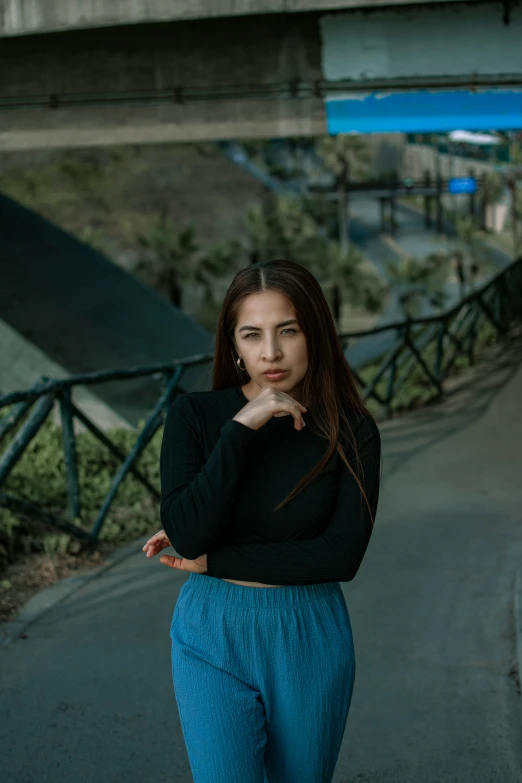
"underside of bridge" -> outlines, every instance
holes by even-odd
[[[349,132],[420,132],[456,129],[514,129],[522,127],[522,9],[519,4],[494,2],[405,3],[391,6],[388,2],[317,2],[270,0],[206,2],[89,3],[90,12],[81,16],[78,3],[51,1],[47,4],[12,0],[0,0],[0,150],[21,149],[312,135]],[[134,8],[134,18],[122,12]]]
[[[85,0],[45,0],[41,2],[30,0],[0,0],[0,37],[26,34],[154,22],[164,22],[200,19],[273,14],[292,14],[313,11],[320,12],[358,8],[372,9],[394,5],[427,5],[442,0],[351,0],[175,0],[132,0],[112,0],[108,2],[91,2],[86,4]],[[464,2],[467,0],[445,0],[445,2]]]

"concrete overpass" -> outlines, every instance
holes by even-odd
[[[522,127],[522,7],[510,3],[457,0],[435,3],[341,0],[167,0],[96,2],[65,0],[0,0],[0,150],[306,135],[354,131],[375,132],[445,130],[457,127],[485,129]]]
[[[177,21],[197,19],[320,11],[341,10],[352,8],[366,8],[397,5],[397,0],[175,0],[140,0],[113,0],[109,3],[90,2],[87,8],[84,0],[0,0],[0,34],[3,36],[111,26],[117,25]],[[441,0],[399,0],[400,5],[430,4]],[[465,0],[449,0],[453,2],[461,2]]]

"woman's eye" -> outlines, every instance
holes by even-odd
[[[284,329],[283,332],[288,331],[296,333],[296,330],[291,328],[286,328],[288,329]],[[257,335],[257,333],[249,333],[245,335],[246,338]]]

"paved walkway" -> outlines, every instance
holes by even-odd
[[[521,338],[477,371],[475,381],[444,403],[382,424],[385,470],[376,530],[356,580],[343,586],[355,637],[357,672],[353,701],[334,782],[348,783],[519,783],[522,769],[522,699],[516,671],[516,628],[513,607],[515,574],[522,561],[522,415],[522,342]],[[0,744],[2,783],[118,783],[189,783],[191,778],[171,681],[169,627],[179,590],[187,576],[144,557],[140,550],[144,538],[131,547],[128,556],[88,581],[33,621],[23,637],[0,649]],[[45,608],[47,592],[38,597]]]

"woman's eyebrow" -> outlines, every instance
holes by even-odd
[[[275,328],[277,328],[288,325],[294,323],[298,323],[297,319],[290,319],[277,324]],[[262,328],[254,326],[246,325],[241,327],[238,331],[240,332],[244,330],[262,330],[260,329]]]

